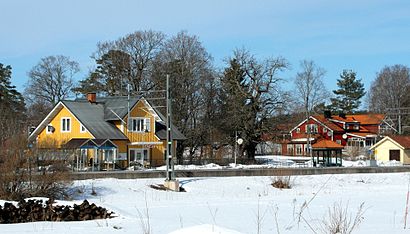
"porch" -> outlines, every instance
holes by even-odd
[[[72,139],[64,145],[64,149],[72,149],[73,153],[71,158],[72,162],[72,167],[73,171],[91,171],[110,170],[114,170],[118,168],[117,164],[119,160],[118,155],[118,148],[111,140],[107,139]]]

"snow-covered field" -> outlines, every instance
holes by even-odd
[[[79,222],[42,222],[18,224],[0,224],[0,233],[106,233],[144,233],[144,227],[151,227],[151,233],[157,234],[162,233],[259,233],[276,233],[314,233],[311,229],[319,233],[323,220],[329,220],[328,210],[336,203],[347,209],[353,218],[360,204],[364,202],[365,211],[362,222],[353,233],[409,233],[410,229],[404,230],[404,215],[410,173],[394,173],[390,174],[360,174],[297,176],[292,177],[293,188],[281,190],[271,187],[271,177],[188,178],[178,178],[186,192],[171,192],[154,190],[147,185],[164,183],[163,179],[138,179],[134,180],[102,179],[75,181],[72,190],[76,193],[74,201],[63,201],[64,204],[80,203],[84,198],[117,213],[114,219]],[[307,208],[303,210],[301,222],[297,219],[304,202],[308,202]],[[96,196],[91,195],[92,187],[98,192]]]

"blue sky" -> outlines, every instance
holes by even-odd
[[[230,56],[235,48],[246,47],[258,57],[282,56],[288,59],[291,64],[291,70],[283,74],[284,78],[289,81],[287,87],[291,87],[292,80],[299,68],[299,61],[305,59],[313,60],[326,70],[325,83],[329,90],[336,89],[336,80],[343,69],[353,69],[364,82],[367,89],[380,69],[386,65],[403,64],[410,67],[410,1],[406,0],[348,0],[340,1],[318,0],[256,0],[252,1],[236,0],[209,0],[205,1],[179,0],[142,1],[138,0],[57,0],[0,0],[0,21],[2,25],[0,29],[0,63],[11,65],[13,69],[12,83],[22,92],[27,81],[27,72],[38,63],[41,58],[51,55],[65,55],[80,63],[82,71],[76,78],[81,80],[94,63],[90,56],[95,51],[97,42],[116,39],[129,33],[139,30],[151,29],[173,35],[182,30],[198,36],[205,47],[212,56],[217,67],[222,67],[224,58]]]

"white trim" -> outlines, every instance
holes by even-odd
[[[312,116],[309,116],[309,119],[313,119],[315,122],[319,124],[323,127],[327,129],[332,132],[333,135],[333,130],[329,127],[327,126],[323,123],[317,119]],[[309,120],[307,119],[304,120],[291,130],[290,129],[290,133],[291,133],[303,124]],[[302,128],[301,131],[302,133]]]
[[[151,125],[151,118],[141,117],[130,117],[130,118],[128,122],[132,125],[128,127],[129,131],[130,132],[139,133],[143,133],[150,132],[151,130],[150,128],[151,126],[149,126],[149,130],[146,126],[147,121],[146,121],[148,118],[149,125]],[[138,120],[142,120],[142,129],[140,130],[136,129],[138,128],[138,124],[136,127],[134,131],[133,128],[133,124],[134,120],[137,120],[136,124],[137,123],[138,123]]]
[[[37,131],[40,131],[40,127],[44,124],[45,124],[45,122],[57,108],[58,107],[61,105],[64,107],[64,106],[61,101],[54,106],[54,107],[49,113],[36,128],[31,134],[30,133],[29,139],[31,138],[35,135],[40,135],[38,134],[40,133],[36,134]]]
[[[364,138],[365,140],[366,136],[355,135],[354,133],[346,133],[344,134],[348,135],[360,138]]]
[[[378,146],[382,144],[388,140],[390,140],[393,144],[397,145],[400,149],[404,150],[406,149],[397,142],[391,138],[387,136],[384,137],[384,138],[372,146],[371,145],[370,149],[374,149],[378,147]]]
[[[291,142],[306,142],[307,140],[307,138],[295,138],[297,139],[292,139]],[[316,139],[315,138],[309,138],[311,142],[312,141]]]
[[[128,145],[160,145],[164,143],[161,142],[132,142],[130,143],[126,144]]]
[[[154,120],[157,121],[161,120],[159,116],[153,108],[149,103],[144,97],[141,97],[139,101],[137,103],[140,101],[142,101],[144,104],[154,117]]]
[[[60,111],[64,108],[66,108],[71,115],[80,123],[82,124],[81,122],[71,111],[62,101],[59,101],[54,107],[42,121],[30,135],[28,138],[29,140],[35,136],[36,136],[36,140],[41,131],[48,125],[42,126],[46,123],[47,119],[51,117],[54,112],[59,108],[57,107],[63,107],[58,111]],[[91,138],[95,138],[95,137],[86,127],[87,132],[93,137]],[[47,124],[51,122],[55,117],[55,116],[47,123]],[[57,115],[58,113],[58,112],[54,114]]]
[[[331,131],[333,135],[333,130],[329,127],[327,126],[323,123],[317,119],[312,116],[310,117],[313,119],[321,125],[323,125],[321,126]]]

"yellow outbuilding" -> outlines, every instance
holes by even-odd
[[[403,164],[410,164],[410,136],[394,135],[396,136],[387,136],[385,137],[370,148],[374,153],[376,160],[384,162],[390,161],[394,160],[402,163]]]

